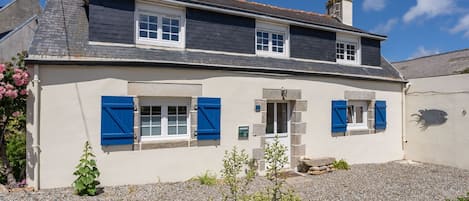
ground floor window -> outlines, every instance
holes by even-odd
[[[140,105],[140,129],[142,140],[149,139],[182,138],[189,136],[189,125],[188,127],[189,117],[188,113],[189,109],[189,102],[178,99],[171,101],[171,99],[165,99],[161,100],[151,98],[143,99]]]
[[[368,129],[367,121],[368,103],[367,101],[348,101],[347,108],[347,128],[350,129]]]
[[[267,103],[267,119],[266,134],[284,134],[288,133],[288,103],[285,103],[280,102],[276,103]]]

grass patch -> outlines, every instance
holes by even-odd
[[[207,170],[204,174],[197,176],[192,179],[194,181],[198,181],[200,184],[205,185],[211,186],[216,184],[217,182],[217,175],[208,171]]]
[[[350,169],[349,165],[345,160],[341,159],[342,160],[336,161],[333,163],[334,168],[338,169],[339,170],[348,170]]]

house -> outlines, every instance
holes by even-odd
[[[380,163],[403,158],[402,136],[403,90],[406,82],[397,71],[381,54],[381,43],[386,37],[361,30],[352,26],[352,0],[328,1],[328,15],[282,8],[241,0],[89,0],[49,0],[38,26],[26,64],[33,66],[32,75],[31,96],[28,102],[28,154],[27,183],[37,188],[69,187],[74,179],[72,173],[80,157],[84,142],[89,141],[93,147],[101,173],[100,180],[103,185],[137,184],[186,180],[208,170],[219,172],[224,152],[235,146],[246,151],[255,159],[260,170],[264,170],[263,147],[279,134],[281,143],[288,147],[289,167],[294,170],[301,156],[318,157],[328,156],[346,160],[351,163]]]
[[[0,63],[9,62],[11,58],[17,55],[17,53],[28,50],[33,38],[34,33],[38,25],[37,18],[41,11],[41,8],[38,0],[12,0],[11,2],[5,5],[0,8]]]
[[[393,63],[409,81],[409,85],[406,93],[405,116],[406,121],[405,126],[405,136],[406,142],[405,147],[407,159],[415,160],[430,163],[452,166],[460,168],[469,169],[469,159],[467,156],[467,146],[469,142],[468,124],[469,116],[467,113],[469,109],[469,66],[469,49],[465,49]]]

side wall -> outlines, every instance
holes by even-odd
[[[94,41],[120,43],[134,44],[135,32],[134,22],[135,0],[90,0],[89,9],[89,41]]]
[[[469,141],[469,100],[469,75],[455,75],[438,77],[415,79],[409,80],[412,84],[406,96],[406,138],[407,142],[405,152],[407,159],[425,162],[452,166],[462,168],[469,169],[469,157],[467,157]]]
[[[292,133],[302,133],[301,140],[304,147],[303,155],[314,157],[330,156],[346,160],[353,164],[360,163],[378,163],[402,159],[403,155],[401,136],[402,127],[401,122],[402,101],[401,84],[395,83],[319,77],[309,77],[218,71],[133,67],[40,66],[41,91],[40,96],[40,188],[68,187],[74,179],[72,173],[81,153],[83,145],[86,140],[90,141],[96,154],[98,165],[102,173],[100,180],[104,185],[138,184],[186,180],[208,170],[218,172],[221,167],[221,162],[225,150],[229,150],[235,145],[251,154],[260,147],[263,137],[254,135],[257,128],[253,126],[262,122],[262,112],[255,112],[255,104],[265,96],[264,89],[292,89],[301,91],[301,99],[307,102],[307,108],[301,109],[301,120],[307,123],[292,129]],[[128,81],[167,83],[192,84],[201,85],[203,97],[221,97],[221,136],[220,145],[212,146],[189,146],[177,148],[164,148],[132,151],[128,149],[105,150],[100,144],[101,95],[125,96],[128,94]],[[331,137],[331,100],[344,99],[344,94],[346,90],[355,91],[372,91],[376,93],[376,99],[388,101],[388,127],[385,131],[374,134]],[[250,126],[249,140],[238,140],[238,126]],[[28,183],[33,184],[32,169],[32,163],[28,163]],[[32,122],[28,121],[28,128],[32,127]],[[28,140],[32,137],[28,131]]]

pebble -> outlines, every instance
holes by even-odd
[[[469,192],[469,171],[455,168],[429,164],[403,164],[395,162],[381,164],[374,164],[352,165],[350,171],[340,170],[327,174],[315,176],[308,175],[292,177],[287,180],[289,186],[306,201],[327,200],[345,200],[349,201],[362,200],[382,200],[391,201],[395,200],[418,201],[454,199]],[[19,191],[21,192],[0,193],[0,200],[22,200],[29,201],[68,200],[73,201],[88,200],[92,201],[123,200],[139,200],[143,201],[150,200],[173,201],[222,200],[221,191],[227,189],[216,185],[212,186],[201,185],[195,181],[174,183],[160,183],[144,185],[132,185],[112,187],[105,187],[99,195],[91,197],[74,195],[72,188],[65,188],[42,190],[37,192]],[[264,177],[258,177],[251,185],[250,192],[264,190],[268,182]]]

